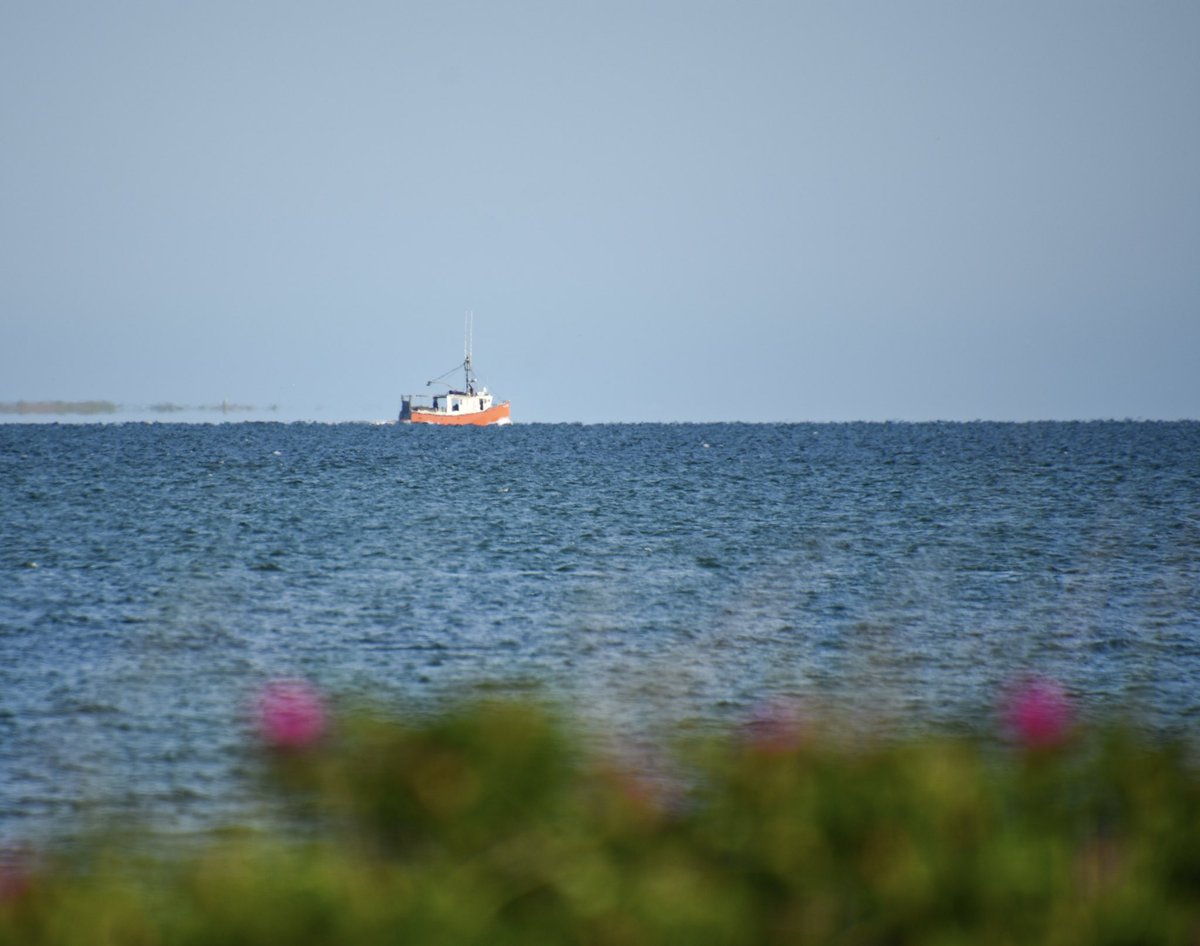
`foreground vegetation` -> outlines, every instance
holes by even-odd
[[[1062,694],[1039,683],[1025,688],[1007,709],[1001,736],[853,739],[805,718],[791,706],[772,706],[729,734],[690,742],[670,761],[578,738],[553,714],[535,705],[503,702],[464,707],[416,724],[364,712],[331,721],[315,691],[294,683],[271,688],[259,708],[265,783],[284,805],[277,829],[229,833],[172,849],[126,843],[57,857],[12,850],[0,860],[0,944],[45,944],[360,944],[780,944],[1200,943],[1200,778],[1181,747],[1139,740],[1117,729],[1091,731],[1073,726]]]

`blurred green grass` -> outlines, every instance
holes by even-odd
[[[1069,737],[1029,745],[978,735],[849,740],[833,726],[781,716],[759,725],[686,740],[665,759],[629,758],[580,735],[561,715],[532,702],[490,701],[410,722],[361,711],[333,721],[308,743],[261,747],[265,784],[284,812],[271,830],[229,830],[194,844],[92,844],[54,853],[12,852],[0,859],[0,944],[81,946],[395,944],[598,944],[1047,944],[1200,943],[1200,779],[1185,746],[1138,736],[1118,726],[1073,729]]]

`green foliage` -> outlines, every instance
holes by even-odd
[[[792,741],[756,740],[744,732],[688,746],[673,760],[632,766],[603,751],[584,752],[569,727],[535,705],[497,702],[458,709],[419,725],[360,715],[345,719],[319,744],[298,750],[264,750],[266,781],[287,810],[278,831],[231,833],[166,854],[75,852],[68,862],[12,861],[0,881],[0,945],[173,946],[512,944],[941,944],[1195,943],[1200,940],[1200,779],[1181,746],[1140,741],[1119,730],[1085,733],[1050,750],[1025,750],[967,738],[928,738],[863,744],[811,729]]]

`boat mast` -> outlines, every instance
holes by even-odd
[[[473,312],[468,312],[465,321],[464,343],[465,351],[464,365],[465,377],[465,389],[468,396],[476,393],[475,386],[476,380],[473,375],[472,360]]]

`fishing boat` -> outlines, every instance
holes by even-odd
[[[442,379],[460,369],[464,371],[464,384],[461,390],[447,384],[448,391],[431,396],[403,395],[398,422],[449,425],[467,425],[482,426],[511,424],[510,401],[496,402],[486,387],[480,386],[473,370],[472,361],[471,328],[468,322],[464,361],[437,378],[426,382],[426,386],[445,383]]]

